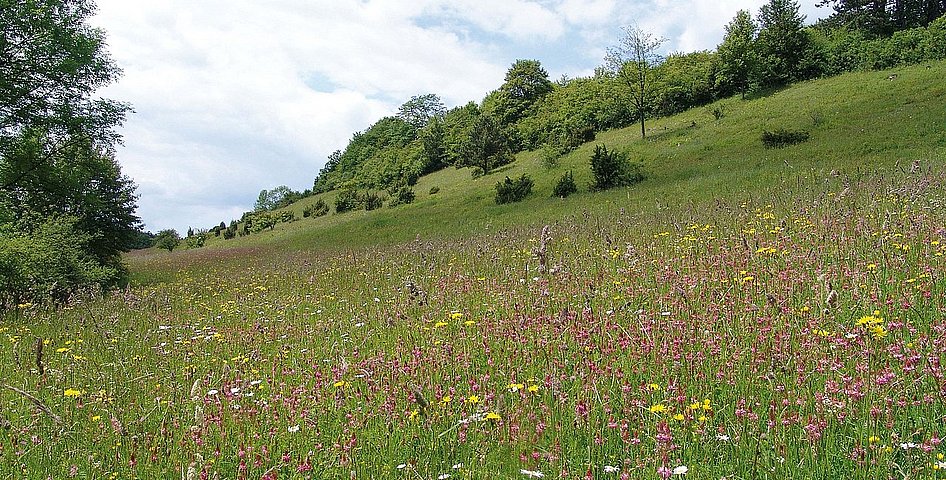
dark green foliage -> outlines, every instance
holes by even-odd
[[[832,6],[836,13],[824,22],[829,25],[845,28],[862,32],[870,38],[880,38],[902,30],[927,26],[946,13],[946,3],[942,0],[898,0],[890,1],[848,0],[822,0],[821,4]]]
[[[553,190],[553,197],[557,197],[564,198],[578,191],[577,185],[574,180],[571,169],[562,176],[556,185]]]
[[[597,145],[591,159],[591,168],[594,178],[594,182],[591,187],[592,190],[603,190],[615,187],[632,185],[641,182],[644,178],[641,166],[636,163],[631,163],[624,152],[616,151],[608,151],[605,145]]]
[[[169,252],[171,252],[180,245],[181,239],[178,233],[173,229],[166,229],[158,232],[155,238],[154,244],[155,248],[167,250]]]
[[[335,200],[335,205],[336,213],[342,213],[353,210],[359,207],[361,200],[357,191],[353,189],[347,188],[342,190],[341,190]]]
[[[717,80],[719,64],[716,54],[706,51],[700,51],[687,54],[671,54],[655,69],[656,77],[654,81],[656,90],[654,110],[658,115],[667,116],[679,113],[695,106],[705,105],[714,101],[716,97]]]
[[[810,136],[809,132],[802,130],[795,130],[780,128],[773,131],[763,130],[761,137],[762,144],[766,148],[781,148],[805,142],[809,140]]]
[[[509,140],[498,123],[488,115],[480,115],[475,121],[463,153],[462,165],[480,169],[483,174],[487,174],[495,168],[509,163],[514,159],[509,144]]]
[[[747,10],[740,10],[734,18],[725,28],[726,33],[722,42],[717,48],[717,55],[719,63],[719,72],[717,78],[718,95],[725,96],[736,92],[741,93],[744,98],[750,87],[750,82],[758,66],[758,56],[755,45],[755,41],[758,28]]]
[[[115,267],[100,264],[95,256],[90,253],[87,243],[90,239],[89,235],[76,227],[77,221],[73,217],[51,218],[27,228],[13,229],[11,224],[0,228],[0,308],[9,308],[24,302],[47,302],[65,300],[77,290],[113,285],[123,273]]]
[[[412,126],[417,129],[424,128],[432,119],[442,117],[446,112],[443,102],[437,94],[426,94],[424,95],[414,96],[399,108],[398,117]]]
[[[384,117],[365,131],[354,134],[345,150],[330,156],[329,161],[319,174],[313,189],[313,193],[320,193],[337,188],[347,183],[366,188],[385,188],[400,183],[412,184],[420,174],[422,168],[420,156],[421,147],[417,142],[418,128],[399,117]]]
[[[415,193],[410,187],[404,186],[392,192],[392,199],[389,203],[389,207],[394,207],[399,205],[403,205],[412,203],[415,199]]]
[[[804,30],[804,16],[799,12],[800,6],[795,0],[771,0],[760,9],[759,21],[760,28],[756,44],[756,48],[759,55],[759,67],[755,70],[758,84],[765,87],[786,85],[791,82],[808,78],[814,74],[807,67],[807,60],[812,54],[812,42],[807,31]]]
[[[330,209],[326,202],[320,197],[316,202],[305,207],[303,211],[303,215],[305,218],[314,217],[320,217],[328,214]]]
[[[524,174],[514,181],[507,176],[503,181],[497,183],[495,187],[496,193],[495,202],[498,204],[503,204],[517,202],[522,200],[531,193],[533,182],[529,176]]]
[[[236,237],[238,224],[236,221],[231,221],[229,225],[223,233],[224,240],[229,240]]]
[[[362,204],[367,211],[374,210],[383,207],[383,201],[382,197],[378,194],[374,192],[368,192],[363,195]]]
[[[520,60],[515,62],[506,73],[505,80],[502,86],[484,101],[484,111],[488,114],[497,118],[501,125],[510,125],[531,114],[534,106],[545,96],[552,92],[553,86],[546,71],[537,60]]]

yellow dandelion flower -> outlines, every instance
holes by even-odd
[[[679,421],[683,421],[685,420],[685,416],[682,414],[679,413],[673,416],[673,418],[674,420]]]
[[[418,416],[419,412],[418,410],[412,410],[409,414],[409,419],[412,420],[413,420]]]
[[[656,414],[665,413],[667,412],[667,408],[665,405],[661,404],[656,404],[649,407],[649,411]]]
[[[82,395],[82,391],[77,389],[69,388],[64,391],[64,396],[69,397],[76,398]]]
[[[453,311],[452,313],[451,311],[450,318],[453,320],[457,320],[463,317],[463,315],[462,313],[457,311]]]
[[[512,392],[517,392],[520,390],[524,389],[526,387],[522,384],[516,383],[511,383],[506,387]]]
[[[533,393],[538,393],[539,387],[536,385],[530,385],[527,389],[528,392]]]
[[[450,403],[452,401],[452,397],[450,395],[446,395],[441,398],[440,402],[442,405],[446,405]]]
[[[335,388],[340,388],[344,387],[348,385],[348,383],[344,381],[338,381],[333,384]]]
[[[651,383],[647,384],[646,388],[651,391],[659,391],[661,388],[659,384],[654,383]]]
[[[435,328],[440,328],[448,325],[448,323],[442,321],[435,323]]]
[[[470,395],[467,399],[466,401],[472,405],[476,405],[480,402],[480,398],[476,395]]]
[[[495,412],[490,412],[486,413],[485,419],[488,420],[493,420],[497,421],[501,420],[501,416]]]

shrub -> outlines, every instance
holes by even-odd
[[[383,199],[377,194],[373,192],[369,192],[364,195],[363,200],[363,205],[366,211],[374,210],[383,207]]]
[[[116,283],[124,272],[117,266],[101,265],[89,251],[88,246],[91,236],[77,229],[75,218],[48,218],[42,224],[24,229],[18,229],[9,224],[0,226],[0,309],[28,302],[63,301],[78,290],[95,289]]]
[[[404,186],[392,193],[393,200],[389,203],[389,207],[394,207],[399,205],[408,204],[412,203],[415,199],[415,193],[410,187]]]
[[[574,180],[572,171],[567,171],[560,179],[553,190],[553,196],[556,197],[564,198],[578,191],[577,186]]]
[[[357,208],[360,203],[359,195],[355,190],[349,189],[345,189],[340,191],[335,200],[335,205],[336,213],[343,213]]]
[[[793,130],[780,128],[773,131],[763,130],[761,137],[762,144],[766,148],[781,148],[805,142],[810,138],[809,132],[802,130]]]
[[[505,204],[520,201],[530,194],[534,183],[527,175],[524,174],[514,181],[507,176],[505,180],[496,184],[496,195],[495,200],[497,204]]]
[[[237,233],[237,229],[238,225],[236,221],[231,221],[228,227],[224,230],[223,237],[225,240],[229,240],[235,238]]]
[[[305,218],[314,217],[320,217],[326,215],[329,211],[329,207],[323,198],[319,198],[316,202],[305,207],[303,211],[303,215]]]
[[[439,186],[433,186],[429,191],[429,195],[434,195],[438,193],[439,193],[440,189]]]
[[[591,159],[591,169],[594,177],[593,190],[603,190],[615,187],[632,185],[641,182],[644,178],[641,164],[629,162],[626,153],[617,151],[608,151],[605,145],[597,145]]]
[[[180,245],[181,239],[178,233],[173,229],[168,229],[158,232],[155,238],[154,246],[159,249],[163,249],[171,252]]]

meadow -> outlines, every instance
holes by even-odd
[[[946,178],[941,131],[894,125],[920,136],[922,142],[898,145],[879,132],[851,141],[848,124],[826,113],[832,132],[799,147],[758,155],[748,167],[721,169],[738,161],[713,148],[762,148],[706,138],[683,129],[651,142],[694,149],[641,185],[617,192],[581,194],[576,200],[532,199],[525,206],[492,207],[457,233],[459,220],[418,219],[421,205],[449,214],[451,202],[469,204],[469,197],[421,198],[402,215],[393,210],[324,218],[325,227],[309,228],[301,221],[274,232],[182,253],[138,252],[128,257],[135,281],[123,291],[73,301],[60,308],[24,304],[0,320],[0,478],[160,478],[207,479],[400,478],[408,479],[527,478],[946,478],[946,301]],[[916,114],[938,115],[943,105],[898,98],[893,113]],[[779,94],[805,96],[818,87],[832,99],[831,84],[812,82]],[[867,73],[832,81],[875,82]],[[450,170],[422,180],[444,185]],[[686,116],[662,120],[668,125],[690,125]],[[616,144],[633,130],[604,134]],[[729,119],[743,118],[740,107],[730,106]],[[562,162],[577,164],[582,150]],[[526,155],[515,168],[537,161]],[[934,75],[916,66],[914,76]]]

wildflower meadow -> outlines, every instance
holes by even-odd
[[[137,279],[128,289],[101,297],[77,298],[59,309],[23,304],[0,321],[0,478],[355,479],[575,478],[579,479],[946,478],[946,373],[942,364],[946,353],[946,216],[943,168],[935,164],[873,173],[815,173],[788,180],[780,187],[683,207],[661,206],[566,217],[459,238],[429,238],[368,248],[305,250],[258,247],[203,249],[188,255],[142,255],[128,259]]]

